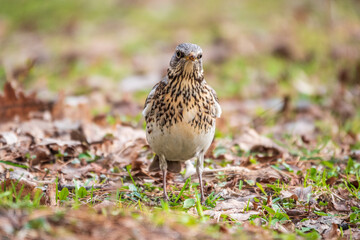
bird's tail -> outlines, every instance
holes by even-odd
[[[178,173],[181,172],[181,162],[179,161],[167,161],[167,171],[174,173]],[[155,156],[152,162],[149,167],[149,171],[151,172],[160,171],[160,161],[158,155],[155,155]]]

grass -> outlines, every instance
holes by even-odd
[[[170,202],[165,202],[161,199],[155,208],[149,207],[149,202],[153,200],[147,196],[156,190],[161,192],[161,190],[149,184],[145,185],[138,185],[127,167],[132,184],[118,189],[115,195],[108,193],[101,198],[117,202],[116,208],[121,211],[117,214],[131,214],[134,219],[138,218],[137,211],[151,219],[158,226],[162,226],[168,224],[169,220],[173,218],[173,214],[176,214],[176,224],[192,227],[198,226],[209,221],[209,217],[204,215],[204,210],[214,209],[221,197],[213,192],[207,198],[204,207],[200,202],[200,196],[194,188],[196,184],[191,183],[190,179],[187,180],[177,195],[175,194]],[[288,189],[289,186],[277,180],[277,183],[263,185],[257,182],[254,187],[260,190],[262,197],[258,198],[249,199],[244,212],[250,211],[249,203],[254,202],[261,205],[261,209],[260,214],[252,215],[249,220],[251,224],[257,218],[261,219],[262,225],[268,230],[277,223],[283,224],[291,219],[286,213],[285,209],[291,209],[308,208],[309,204],[309,200],[304,202],[295,202],[291,199],[280,198],[281,192]],[[10,187],[3,186],[0,195],[0,208],[25,209],[32,211],[36,211],[45,207],[39,202],[43,196],[42,190],[36,191],[34,195],[29,194],[23,195],[24,186],[17,188],[20,181],[12,182]],[[59,190],[56,178],[56,198],[59,205],[65,207],[70,207],[77,209],[85,205],[91,208],[96,202],[103,201],[98,198],[94,200],[94,196],[99,196],[100,192],[92,187],[89,191],[75,182],[75,188],[70,191],[65,187]],[[304,187],[312,186],[312,190],[311,194],[315,196],[318,192],[330,196],[335,189],[326,183],[329,178],[333,177],[336,167],[335,166],[329,167],[324,171],[318,171],[315,167],[308,170],[304,178]],[[360,195],[358,189],[351,183],[349,179],[355,176],[359,182],[358,166],[350,157],[346,168],[336,174],[346,174],[348,180],[343,179],[343,186],[339,185],[338,187],[346,188],[353,197],[358,199]],[[308,231],[311,229],[296,230],[296,234],[280,234],[273,232],[272,234],[283,239],[291,239],[296,236],[301,236],[307,239],[317,239],[319,236],[316,231]],[[46,219],[39,218],[29,221],[25,226],[34,229],[41,229],[49,232],[53,228]],[[352,211],[350,215],[350,223],[353,224],[360,222],[360,210],[356,207],[352,207]],[[195,207],[198,217],[192,217],[181,212],[186,212]],[[322,216],[334,216],[329,213],[312,209],[313,213]],[[216,235],[215,226],[207,225],[207,231],[212,232]],[[238,189],[241,190],[244,186],[244,181],[240,180]],[[328,201],[320,202],[320,206],[328,206]],[[269,206],[269,198],[272,199]],[[101,213],[107,215],[107,211]]]
[[[32,197],[31,193],[25,194],[23,194],[24,189],[25,185],[21,185],[17,191],[17,189],[20,179],[18,181],[14,182],[12,181],[10,186],[6,187],[6,185],[5,184],[1,184],[0,198],[0,207],[4,207],[14,209],[34,209],[42,207],[40,203],[40,201],[43,196],[44,195],[40,189],[35,190]]]

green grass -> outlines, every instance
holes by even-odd
[[[35,189],[32,196],[32,193],[23,194],[24,189],[25,185],[21,185],[19,184],[20,180],[20,178],[17,182],[11,181],[9,186],[5,186],[7,185],[3,183],[1,184],[0,195],[0,207],[4,207],[14,209],[23,209],[21,208],[30,209],[36,209],[44,206],[40,205],[40,201],[44,194],[42,193],[41,189]],[[18,191],[17,187],[19,187]]]

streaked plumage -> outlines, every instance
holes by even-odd
[[[149,169],[151,171],[163,170],[164,192],[164,197],[168,199],[166,191],[166,175],[167,171],[174,172],[180,172],[181,168],[181,161],[185,161],[198,156],[197,167],[197,172],[199,176],[202,200],[203,201],[202,173],[205,153],[209,147],[213,139],[215,131],[215,119],[221,115],[221,109],[215,92],[206,82],[203,75],[202,60],[202,51],[200,47],[194,44],[186,43],[177,46],[175,53],[172,58],[165,78],[155,85],[146,100],[143,112],[147,125],[146,128],[147,141],[156,155]]]

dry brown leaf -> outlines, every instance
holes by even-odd
[[[0,122],[12,121],[15,117],[19,117],[22,120],[29,118],[29,113],[34,112],[43,112],[51,109],[51,104],[47,103],[41,101],[36,98],[36,94],[32,94],[27,96],[20,90],[15,90],[12,86],[10,82],[6,82],[4,86],[4,94],[2,97],[0,94]]]
[[[347,239],[360,239],[360,229],[358,228],[351,228],[353,229],[348,229],[344,231],[344,237]]]
[[[271,226],[271,228],[285,234],[291,233],[295,231],[295,227],[294,223],[290,221],[285,221],[287,222],[282,222],[281,224],[278,222],[275,223],[275,225]]]
[[[40,163],[51,161],[53,158],[53,157],[50,150],[45,146],[43,146],[35,145],[34,148],[31,149],[29,153],[30,159],[28,159],[30,162],[31,166],[36,165]]]
[[[52,112],[54,116],[55,119],[70,119],[74,121],[78,121],[80,120],[86,122],[90,122],[92,118],[91,115],[91,108],[88,97],[84,96],[70,96],[63,98],[60,94],[55,111]]]
[[[68,165],[62,166],[60,170],[64,175],[65,173],[65,177],[67,180],[78,179],[82,178],[82,176],[83,176],[89,172],[101,173],[105,173],[107,171],[104,169],[99,165],[95,163],[92,163],[85,166],[78,168],[74,166]]]
[[[304,227],[312,229],[315,229],[318,233],[323,234],[328,233],[326,232],[331,231],[330,235],[332,235],[333,234],[332,229],[334,225],[336,226],[342,223],[343,221],[337,217],[323,216],[316,219],[309,219],[305,221],[299,222],[296,225],[296,227],[300,229]]]
[[[261,213],[257,211],[248,211],[244,213],[230,213],[229,216],[237,221],[241,222],[246,221],[253,215],[257,215]]]
[[[279,152],[286,152],[286,150],[279,146],[271,140],[270,139],[260,135],[253,129],[249,128],[245,128],[247,129],[244,129],[241,135],[234,140],[234,143],[238,144],[241,149],[245,151],[249,151],[255,146],[262,146],[270,148],[274,148],[279,150]]]
[[[253,129],[249,128],[246,128],[241,135],[233,140],[234,144],[238,144],[241,149],[246,152],[250,151],[254,153],[258,161],[263,162],[267,162],[279,159],[285,157],[286,159],[289,155],[287,150],[281,147],[270,139],[260,135]]]
[[[291,199],[298,200],[298,196],[293,192],[288,190],[283,190],[279,193],[281,194],[281,198],[286,199]]]
[[[330,229],[326,230],[326,232],[321,236],[325,239],[334,240],[339,239],[340,235],[341,234],[337,224],[333,223],[332,224],[332,225]]]
[[[63,119],[65,115],[64,110],[65,112],[65,95],[63,91],[61,91],[60,93],[59,91],[58,97],[53,106],[52,111],[52,115],[53,119]]]
[[[260,212],[251,210],[252,211],[248,211],[244,212],[244,209],[238,209],[234,208],[236,209],[220,210],[207,210],[203,212],[205,213],[203,214],[208,215],[218,221],[221,215],[226,215],[237,221],[238,221],[242,222],[248,220],[252,215],[256,215],[261,213]]]
[[[32,174],[25,170],[20,168],[13,168],[13,170],[11,171],[6,171],[2,173],[0,173],[0,179],[2,179],[1,183],[0,184],[1,189],[7,189],[12,188],[13,185],[15,188],[17,193],[19,193],[22,188],[21,196],[23,197],[29,194],[33,198],[38,191],[42,191],[41,189],[37,188],[37,186],[41,185],[37,182]],[[1,162],[0,164],[3,165]]]
[[[217,204],[214,210],[220,211],[224,210],[235,209],[239,211],[243,211],[248,205],[251,208],[253,204],[250,201],[249,203],[246,201],[241,201],[233,199],[227,199],[229,200],[222,201]]]
[[[308,202],[308,201],[312,202],[316,201],[312,198],[312,188],[313,187],[309,186],[305,188],[301,187],[297,187],[294,191],[296,195],[297,196],[299,201],[304,202]]]
[[[346,201],[336,202],[335,199],[333,199],[332,204],[335,210],[336,210],[340,212],[346,212],[350,211],[350,207],[348,205]]]
[[[101,209],[110,208],[116,207],[116,203],[110,201],[105,199],[106,200],[104,200],[98,204],[97,203],[94,207],[94,209],[100,212],[103,210]]]
[[[6,146],[1,148],[0,149],[0,158],[1,160],[10,161],[15,161],[13,160],[18,159],[22,160],[28,151],[28,146]]]
[[[288,175],[271,167],[262,168],[257,170],[251,170],[247,168],[243,167],[225,167],[227,168],[211,169],[205,169],[203,173],[205,175],[213,175],[219,172],[224,172],[224,174],[231,176],[231,175],[235,175],[239,176],[239,178],[247,180],[251,180],[255,182],[266,182],[266,183],[275,181],[279,179],[288,182],[290,178]]]
[[[326,184],[330,185],[331,187],[338,179],[339,178],[332,176],[334,177],[331,177],[326,180]]]

